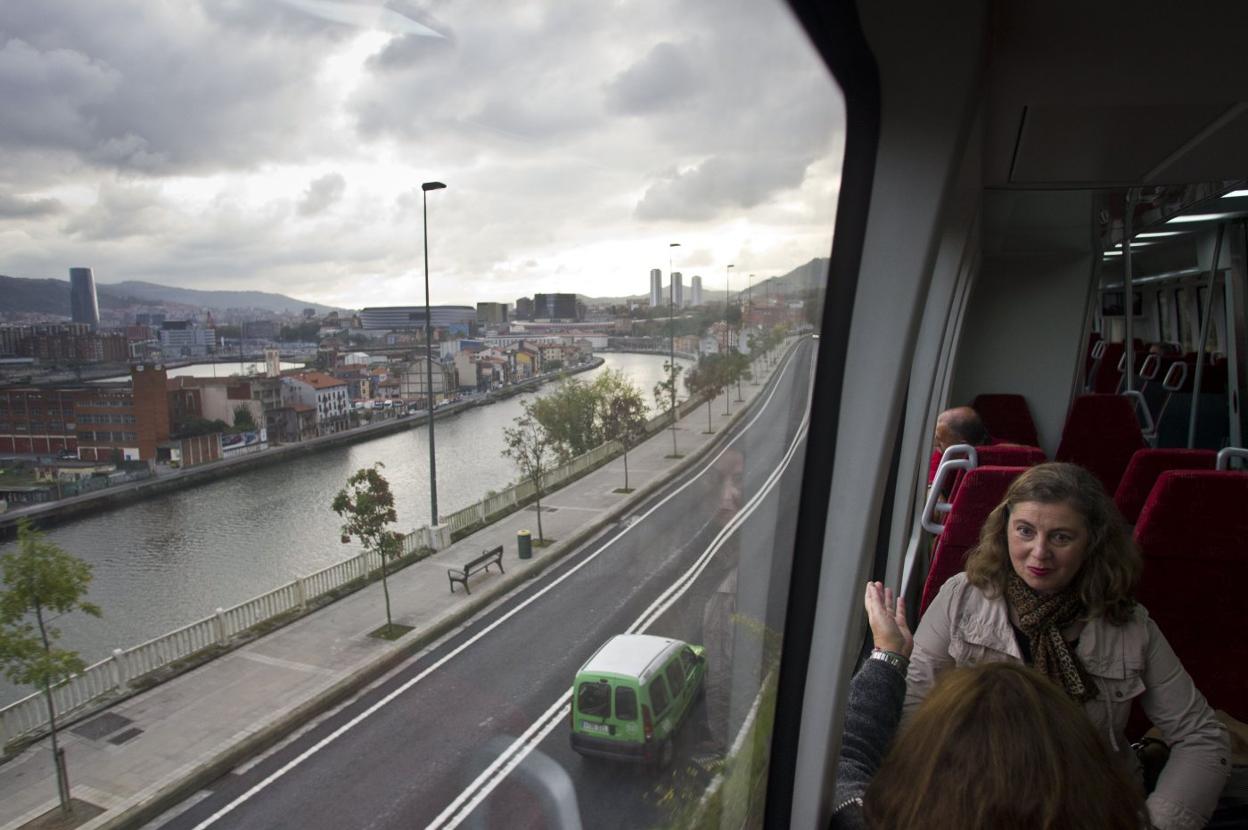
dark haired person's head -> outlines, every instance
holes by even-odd
[[[1088,618],[1103,616],[1111,623],[1123,624],[1131,617],[1134,604],[1132,594],[1141,570],[1141,558],[1113,501],[1093,474],[1076,464],[1048,463],[1027,469],[1010,486],[1003,501],[989,515],[981,529],[979,543],[968,555],[966,567],[968,581],[991,597],[1004,594],[1011,571],[1039,594],[1057,593],[1073,586]]]
[[[983,828],[1033,828],[1045,830],[1138,830],[1146,813],[1141,792],[1105,744],[1083,711],[1049,680],[1033,670],[1014,663],[999,662],[949,670],[900,732],[865,794],[863,810],[868,826],[876,830],[979,830]]]
[[[942,453],[950,446],[961,444],[968,444],[972,446],[980,446],[990,438],[982,420],[976,411],[967,405],[946,410],[940,413],[937,420],[934,445],[936,450]]]

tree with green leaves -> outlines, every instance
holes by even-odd
[[[677,417],[676,412],[676,403],[677,381],[685,368],[670,361],[665,361],[663,367],[665,379],[658,382],[652,391],[657,405],[661,408],[666,405],[670,414],[673,447],[672,452],[672,457],[678,457],[676,438]]]
[[[542,484],[543,476],[554,462],[557,452],[553,438],[533,413],[535,401],[526,401],[522,404],[524,413],[514,419],[516,426],[504,428],[505,449],[501,452],[503,456],[511,459],[517,466],[522,476],[534,484],[539,544],[545,544],[542,526],[541,508]]]
[[[342,541],[347,544],[353,536],[358,538],[366,550],[377,554],[380,558],[386,615],[386,627],[381,636],[389,638],[397,634],[392,619],[388,581],[387,560],[401,555],[402,535],[390,530],[390,525],[397,521],[394,498],[388,482],[380,471],[385,466],[377,461],[372,467],[361,468],[349,477],[345,487],[333,498],[332,509],[344,519],[342,527]]]
[[[564,378],[553,392],[542,396],[531,402],[531,414],[539,422],[550,438],[561,462],[566,462],[595,448],[604,441],[598,413],[601,389],[594,384],[588,384],[576,378]]]
[[[70,794],[63,753],[59,746],[52,690],[85,669],[85,664],[76,652],[56,647],[61,631],[49,625],[49,615],[56,617],[76,611],[100,617],[100,608],[84,600],[91,578],[91,567],[46,539],[26,518],[19,521],[17,550],[0,557],[0,573],[3,583],[0,593],[0,663],[7,678],[16,684],[32,686],[42,691],[46,700],[61,809],[68,814],[71,810]]]
[[[751,362],[748,356],[743,354],[735,349],[729,352],[727,359],[727,372],[731,382],[737,386],[738,402],[743,402],[741,387],[741,380],[752,380]]]
[[[706,400],[708,417],[708,434],[713,433],[712,418],[712,401],[726,385],[725,364],[724,356],[716,354],[702,356],[694,367],[686,374],[684,382],[691,396],[695,397],[704,396]]]
[[[630,492],[628,473],[628,452],[645,435],[646,417],[646,407],[640,390],[620,371],[607,371],[598,377],[593,384],[598,394],[598,416],[604,439],[619,441],[623,449],[624,473],[624,492]]]

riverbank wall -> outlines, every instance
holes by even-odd
[[[207,483],[248,470],[283,462],[304,455],[358,443],[427,424],[429,415],[414,415],[395,418],[298,443],[281,445],[260,452],[182,469],[172,473],[69,498],[11,510],[0,515],[0,542],[15,535],[17,522],[24,517],[41,526],[47,526],[89,514],[109,510],[157,495]],[[445,406],[433,413],[434,418],[441,420],[471,409],[536,389],[567,374],[576,374],[598,368],[606,361],[597,356],[587,364],[525,381],[485,395]]]

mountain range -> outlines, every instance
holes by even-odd
[[[253,309],[270,313],[300,314],[304,308],[313,308],[319,316],[334,311],[349,311],[269,292],[186,289],[139,281],[127,281],[113,284],[97,283],[97,298],[102,311],[139,306],[178,306],[191,313],[207,309],[219,313],[229,309]],[[70,306],[69,281],[54,279],[28,279],[0,275],[0,313],[59,315],[68,318]],[[798,296],[823,285],[828,264],[827,258],[816,258],[782,276],[770,278],[754,284],[752,290],[760,295]],[[648,293],[620,297],[580,297],[587,305],[648,301]],[[704,283],[704,296],[707,301],[722,302],[724,292]]]

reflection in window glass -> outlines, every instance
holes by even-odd
[[[581,683],[578,691],[577,708],[583,714],[601,717],[609,717],[611,709],[611,687],[607,683],[589,682]]]
[[[637,717],[637,698],[635,690],[626,686],[618,686],[615,693],[615,719],[623,721],[634,721]]]

